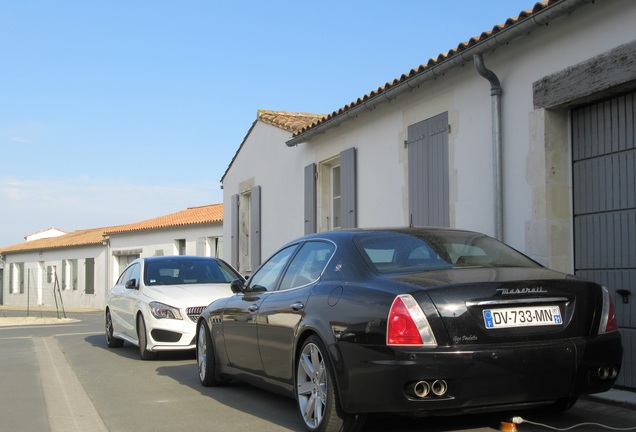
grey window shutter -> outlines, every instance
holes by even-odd
[[[408,127],[408,174],[410,225],[417,226],[450,226],[449,197],[448,122],[448,113],[441,114]]]
[[[357,225],[356,182],[356,152],[355,148],[350,148],[340,153],[341,196],[341,228],[355,228]]]
[[[316,164],[313,163],[305,167],[304,172],[304,215],[305,219],[304,226],[304,233],[307,234],[317,233],[316,198]]]
[[[239,203],[239,195],[237,194],[231,196],[230,221],[231,219],[231,265],[240,271],[239,264],[239,211],[238,207]]]
[[[252,271],[255,271],[261,263],[261,186],[256,186],[251,189],[250,218],[250,262]]]

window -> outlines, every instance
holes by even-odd
[[[118,279],[116,283],[116,285],[124,285],[129,278],[129,277],[131,270],[130,268],[126,268],[121,274]]]
[[[253,186],[253,179],[240,184],[241,193],[232,196],[231,201],[231,264],[244,274],[248,274],[259,266],[261,262],[261,186]]]
[[[197,240],[197,245],[196,256],[216,257],[220,257],[222,253],[222,238],[216,237],[199,237]]]
[[[320,276],[334,252],[335,248],[334,244],[323,242],[314,241],[305,243],[293,259],[280,285],[279,290],[283,290],[303,286],[315,282]]]
[[[341,227],[341,220],[340,216],[341,212],[341,193],[340,170],[340,165],[332,166],[331,173],[331,218],[332,224],[331,229],[336,229]]]
[[[144,272],[144,283],[149,286],[158,285],[202,284],[230,283],[231,281],[241,277],[222,261],[210,258],[186,258],[184,259],[172,259],[150,260],[146,261]],[[130,277],[138,279],[139,276],[137,268],[137,275],[134,274]]]
[[[77,290],[77,260],[63,260],[63,266],[64,270],[62,274],[62,289],[67,290]]]
[[[538,264],[511,248],[489,237],[480,234],[468,233],[438,232],[440,233],[389,233],[371,234],[358,237],[354,241],[360,251],[374,270],[380,273],[418,272],[451,268],[478,267],[536,267]]]
[[[356,198],[357,194],[356,175],[356,148],[350,148],[332,158],[322,161],[318,165],[312,164],[305,167],[305,234],[321,231],[327,231],[340,228],[352,228],[357,226],[357,207]]]
[[[85,294],[95,294],[95,263],[94,258],[86,258],[85,261]]]
[[[286,266],[289,260],[299,245],[292,245],[280,251],[267,261],[249,280],[249,288],[258,288],[270,291],[274,290],[276,283]]]
[[[47,266],[46,279],[47,283],[51,284],[54,283],[56,276],[56,271],[57,273],[56,266],[54,265],[49,265],[51,266]]]
[[[177,239],[179,240],[175,240],[175,244],[176,252],[177,255],[186,255],[186,240],[184,239]]]
[[[319,166],[319,194],[320,204],[318,208],[319,214],[319,231],[327,231],[339,228],[341,227],[341,207],[340,158],[338,157],[322,162]]]
[[[11,293],[24,293],[24,263],[12,263],[10,267],[10,281]]]
[[[116,258],[119,271],[121,272],[131,263],[136,259],[139,258],[139,255],[118,255]]]
[[[140,284],[140,264],[136,263],[130,266],[130,272],[128,275],[128,280],[135,280],[135,286],[139,286]]]

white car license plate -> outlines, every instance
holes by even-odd
[[[484,322],[487,329],[510,327],[519,327],[549,325],[562,325],[563,323],[559,306],[531,306],[529,307],[508,308],[494,309],[487,309],[483,311]]]

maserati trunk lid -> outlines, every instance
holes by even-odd
[[[426,288],[413,294],[421,304],[432,302],[439,314],[444,331],[438,328],[438,333],[444,333],[448,338],[447,344],[481,344],[544,340],[584,336],[591,334],[594,324],[596,304],[601,300],[600,286],[541,268],[491,268],[487,269],[458,269],[424,273],[396,278]]]

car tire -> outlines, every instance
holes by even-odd
[[[345,413],[340,406],[338,390],[336,384],[332,365],[327,353],[325,345],[316,335],[311,335],[303,344],[296,361],[296,400],[306,429],[311,432],[356,432],[362,429],[367,415]]]
[[[147,349],[147,334],[144,317],[140,314],[137,320],[137,329],[139,348],[140,358],[143,360],[151,360],[156,357],[156,353],[152,352]]]
[[[105,333],[107,345],[110,348],[118,348],[123,346],[124,340],[114,337],[113,334],[114,328],[113,330],[112,318],[109,310],[107,310],[105,317]]]
[[[208,387],[218,386],[224,384],[226,381],[219,377],[217,369],[216,355],[211,337],[210,331],[206,322],[202,321],[198,327],[197,333],[196,350],[197,363],[200,381],[203,386]]]
[[[566,411],[573,407],[577,401],[579,397],[572,397],[560,399],[556,401],[546,410],[544,412],[546,411],[553,414],[558,414]]]

